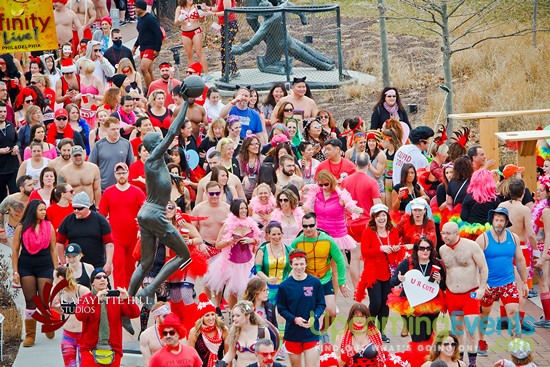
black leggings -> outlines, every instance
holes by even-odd
[[[435,330],[435,321],[440,313],[435,313],[433,314],[426,314],[419,316],[402,316],[407,326],[413,342],[419,342],[428,341],[431,337]]]
[[[9,194],[13,194],[17,192],[18,192],[18,188],[16,186],[16,181],[17,171],[14,171],[16,172],[5,174],[0,174],[0,202],[4,200],[8,195],[8,191],[9,189]]]
[[[389,314],[389,308],[386,303],[391,290],[390,280],[384,281],[379,280],[370,288],[368,288],[369,302],[369,311],[372,316],[377,318],[379,323],[379,329],[382,335],[384,334],[385,328]]]

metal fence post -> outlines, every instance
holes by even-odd
[[[224,46],[225,52],[225,69],[224,74],[223,81],[228,82],[229,82],[230,64],[230,53],[228,48],[229,36],[228,18],[229,18],[228,10],[224,8],[224,32],[225,42]]]
[[[288,46],[288,32],[286,23],[286,19],[287,11],[283,7],[282,12],[282,20],[285,40],[284,43],[285,66],[286,81],[290,83],[290,64]]]
[[[339,5],[336,6],[337,36],[338,58],[338,64],[339,80],[341,81],[343,78],[343,57],[342,53],[341,36],[341,24],[340,13],[340,9]]]

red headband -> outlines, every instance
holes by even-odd
[[[362,118],[358,116],[358,118],[357,116],[359,122],[357,126],[352,129],[347,130],[343,132],[339,135],[341,137],[355,132],[358,128],[362,127],[363,123],[363,122]]]
[[[307,259],[307,255],[303,253],[299,252],[298,252],[291,254],[289,257],[289,261],[291,261],[296,258],[302,257]]]

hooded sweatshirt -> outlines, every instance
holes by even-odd
[[[104,82],[106,82],[108,77],[112,77],[115,73],[115,69],[106,58],[102,57],[101,61],[97,59],[93,61],[96,67],[93,74],[97,76]],[[78,73],[80,73],[80,68],[81,60],[86,59],[92,60],[92,53],[93,47],[101,44],[97,41],[93,41],[88,42],[86,53],[86,56],[77,60],[76,65]]]

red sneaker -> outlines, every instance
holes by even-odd
[[[478,343],[478,350],[477,352],[478,356],[487,356],[488,354],[488,343],[484,340],[479,340]]]

